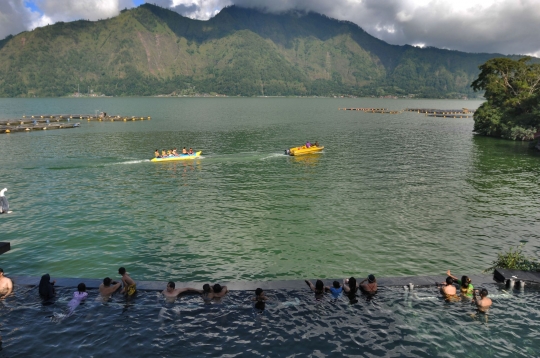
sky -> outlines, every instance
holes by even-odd
[[[258,9],[269,12],[278,13],[290,10],[313,11],[341,20],[347,20],[356,24],[372,35],[391,44],[422,46],[428,46],[470,52],[481,52],[511,54],[522,54],[540,57],[540,0],[150,0],[149,2],[162,6],[194,19],[206,20],[216,15],[225,6],[234,5]],[[81,19],[96,20],[113,17],[119,14],[120,10],[138,6],[146,1],[140,0],[0,0],[0,39],[28,30],[61,21],[67,22]]]

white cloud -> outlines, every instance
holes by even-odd
[[[270,12],[284,12],[292,9],[318,12],[337,19],[352,21],[374,36],[393,44],[419,44],[471,52],[497,52],[507,54],[540,54],[540,0],[359,0],[149,0],[149,2],[171,9],[185,16],[205,20],[213,16],[225,6],[233,4],[244,7],[255,8]],[[27,0],[39,8],[41,14],[26,7],[24,0],[0,0],[0,38],[52,22],[85,19],[95,20],[115,16],[125,7],[133,7],[133,0]]]

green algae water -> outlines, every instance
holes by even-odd
[[[98,111],[129,116],[152,116],[150,121],[122,122],[82,122],[80,129],[0,134],[0,188],[6,187],[12,214],[0,217],[0,241],[10,241],[13,249],[0,257],[0,265],[8,275],[41,275],[100,278],[115,275],[118,267],[124,265],[135,278],[186,281],[221,281],[343,277],[373,273],[379,276],[440,274],[449,269],[459,274],[478,273],[489,266],[498,251],[526,241],[525,253],[537,256],[540,250],[539,177],[540,157],[523,143],[472,136],[473,119],[432,118],[408,111],[394,116],[337,110],[344,107],[383,107],[397,110],[409,107],[452,109],[479,107],[480,101],[295,98],[135,98],[67,99],[0,99],[0,118],[11,118],[35,114],[92,113]],[[185,147],[203,151],[203,158],[194,161],[151,163],[155,149]],[[323,154],[300,157],[285,157],[282,150],[314,140],[325,146]]]

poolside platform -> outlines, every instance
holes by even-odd
[[[540,272],[530,272],[517,270],[507,269],[495,269],[494,278],[499,282],[504,282],[509,279],[513,279],[517,281],[520,280],[531,283],[540,284]]]
[[[0,242],[0,255],[10,250],[10,242]]]
[[[230,291],[253,291],[259,287],[265,290],[295,290],[308,288],[304,280],[282,280],[280,281],[255,281],[233,282],[218,282],[222,285],[225,285]],[[412,283],[416,287],[422,287],[435,286],[435,282],[440,283],[446,279],[446,275],[435,275],[431,276],[388,277],[377,278],[378,287],[401,287],[406,286]],[[102,279],[68,278],[57,278],[51,275],[51,280],[56,280],[55,286],[60,287],[75,287],[83,281],[88,289],[97,289],[102,282]],[[137,290],[146,291],[163,291],[166,287],[168,282],[162,281],[141,281],[131,275],[137,281]],[[15,284],[27,286],[38,286],[41,277],[29,276],[11,276],[8,271],[6,275],[12,279]],[[497,283],[493,275],[480,275],[469,275],[475,287],[485,284]],[[202,289],[203,284],[208,283],[213,284],[216,282],[175,282],[177,288],[181,288],[190,287],[198,289]],[[322,279],[325,285],[329,286],[335,281],[342,282],[343,278],[338,279]],[[119,275],[110,276],[113,280],[120,281]],[[365,278],[357,277],[358,283]],[[316,279],[311,279],[311,283],[315,283]]]

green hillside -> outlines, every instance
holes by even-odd
[[[137,95],[214,93],[245,96],[268,95],[413,95],[421,97],[456,97],[473,94],[470,85],[479,73],[478,67],[489,59],[502,56],[495,54],[474,54],[430,48],[421,49],[410,46],[393,46],[373,37],[353,23],[335,20],[316,13],[301,14],[293,12],[277,15],[232,6],[224,9],[215,17],[207,21],[193,20],[154,5],[146,4],[134,9],[124,11],[115,18],[95,22],[85,21],[59,23],[9,37],[0,42],[0,97],[62,96],[74,93],[79,85],[82,93],[89,89],[107,95]]]

